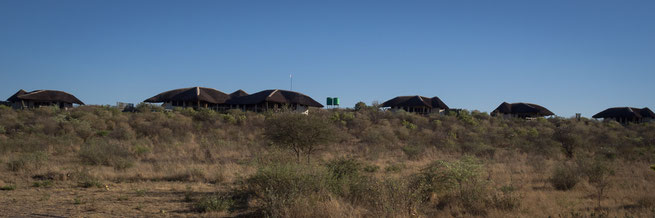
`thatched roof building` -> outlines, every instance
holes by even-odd
[[[175,107],[212,108],[218,107],[226,102],[231,97],[228,95],[215,89],[202,87],[191,87],[189,88],[185,88],[166,91],[145,100],[144,102],[155,103],[164,103],[162,106],[168,109]]]
[[[73,107],[73,104],[84,105],[84,103],[74,96],[68,93],[62,91],[52,90],[37,90],[30,92],[21,89],[13,95],[6,100],[11,103],[12,107],[17,108],[29,108],[45,106],[57,106],[61,108],[66,108]]]
[[[240,89],[236,91],[230,94],[229,93],[230,98],[236,98],[246,96],[248,95],[248,93]]]
[[[393,110],[399,110],[401,109],[410,112],[422,113],[441,112],[450,108],[436,96],[431,98],[426,97],[417,95],[415,96],[399,96],[389,100],[385,102],[380,105],[382,107],[389,107]]]
[[[232,107],[247,110],[259,111],[287,107],[296,110],[301,110],[305,113],[309,107],[322,107],[324,106],[308,96],[298,92],[276,89],[257,92],[253,94],[232,98],[226,102]]]
[[[496,116],[501,114],[506,115],[514,116],[524,118],[533,117],[537,117],[550,116],[555,114],[544,107],[536,104],[526,103],[510,103],[504,102],[494,110],[491,114],[492,115]]]
[[[591,117],[594,118],[613,119],[617,121],[622,123],[635,122],[645,122],[655,120],[655,113],[648,108],[647,107],[639,109],[640,108],[626,107],[615,107],[613,108],[609,108],[594,115]]]
[[[502,114],[515,116],[524,118],[529,117],[537,117],[550,116],[555,114],[543,106],[535,104],[529,103],[511,103],[503,102],[500,106],[495,109],[491,114],[496,115]]]

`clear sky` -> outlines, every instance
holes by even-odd
[[[341,98],[342,106],[351,107],[357,102],[383,101],[399,95],[439,96],[449,107],[490,112],[502,102],[528,102],[543,105],[558,115],[568,117],[578,112],[588,117],[608,107],[619,106],[648,107],[655,110],[655,1],[578,0],[548,1],[379,1],[196,1],[136,1],[68,0],[18,1],[0,0],[0,98],[7,98],[18,90],[53,89],[70,92],[88,104],[114,104],[118,101],[137,103],[166,90],[196,86],[210,87],[229,93],[241,88],[250,93],[268,89],[289,89],[289,74],[293,74],[293,90],[304,93],[323,103],[328,96]]]

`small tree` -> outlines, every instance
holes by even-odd
[[[575,126],[563,124],[565,125],[558,126],[555,130],[554,135],[553,133],[554,140],[560,143],[565,154],[569,159],[574,157],[574,150],[578,145],[580,143],[581,139],[578,133],[575,132]]]
[[[357,111],[363,110],[367,108],[367,107],[366,103],[359,101],[361,102],[356,103],[355,107],[353,108]]]
[[[556,166],[553,171],[550,179],[549,180],[555,189],[565,191],[572,189],[579,181],[579,170],[577,166],[573,164],[568,164],[563,162]]]
[[[598,202],[598,208],[602,207],[601,206],[601,200],[604,195],[606,190],[611,186],[611,177],[614,173],[614,170],[606,160],[596,159],[591,164],[585,171],[589,184],[593,186],[596,190],[596,195]]]
[[[484,214],[485,208],[486,193],[488,185],[483,179],[484,166],[476,158],[469,156],[463,156],[460,160],[452,161],[437,161],[432,163],[422,170],[413,180],[413,184],[418,194],[423,201],[429,201],[433,193],[443,197],[448,196],[455,197],[463,207],[469,212],[480,215]]]
[[[309,163],[311,154],[316,151],[319,147],[332,141],[334,132],[334,128],[327,120],[316,116],[312,116],[295,113],[283,113],[275,115],[266,121],[265,136],[275,145],[290,149],[295,153],[295,154],[299,163],[301,154],[306,155],[307,161]]]

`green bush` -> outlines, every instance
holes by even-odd
[[[392,144],[398,141],[398,139],[392,127],[385,125],[374,125],[365,129],[361,134],[361,141],[368,144],[373,145],[383,145]]]
[[[141,157],[142,157],[153,151],[148,147],[143,145],[137,145],[133,146],[133,151],[134,155]]]
[[[404,164],[400,163],[393,163],[395,164],[391,164],[385,167],[385,172],[395,173],[400,172],[406,167]]]
[[[463,154],[474,155],[481,158],[487,158],[491,159],[494,157],[496,150],[494,147],[479,143],[464,143],[466,144],[462,144],[460,148]]]
[[[365,167],[364,165],[363,171],[367,172],[372,173],[379,171],[380,167],[376,165],[366,165]]]
[[[196,212],[202,213],[207,212],[219,211],[224,211],[230,208],[234,202],[229,197],[220,195],[210,196],[204,197],[198,200],[192,204],[191,209]]]
[[[491,198],[491,204],[496,208],[502,210],[509,211],[518,209],[521,205],[522,198],[519,193],[517,193],[513,186],[502,186],[500,190],[494,193]]]
[[[317,198],[325,198],[327,193],[327,182],[328,175],[324,170],[310,166],[294,164],[275,164],[260,168],[256,173],[245,181],[245,189],[250,194],[250,198],[253,198],[262,203],[255,207],[270,216],[283,216],[285,209],[300,203],[299,200],[307,196],[313,196]]]
[[[319,147],[332,141],[334,141],[334,126],[329,123],[324,119],[315,116],[311,116],[295,113],[283,113],[275,115],[266,122],[265,135],[268,139],[276,145],[286,148],[292,151],[296,154],[297,161],[300,161],[300,155],[304,154],[309,162],[311,154],[316,151]]]
[[[102,188],[103,186],[103,185],[99,180],[91,178],[86,178],[88,179],[85,179],[78,181],[78,186],[84,188],[92,188],[90,187]]]
[[[401,150],[406,154],[409,159],[416,159],[420,156],[419,155],[423,153],[424,149],[424,147],[423,146],[413,145],[408,145],[401,148]]]
[[[82,161],[87,164],[94,165],[102,165],[114,167],[115,169],[122,170],[132,167],[134,164],[135,158],[123,144],[112,141],[107,141],[93,140],[89,142],[84,144],[79,152],[79,156]]]
[[[612,184],[611,178],[614,174],[614,169],[610,161],[606,160],[602,158],[597,158],[590,162],[586,163],[585,167],[579,167],[582,168],[581,173],[586,176],[589,184],[593,186],[596,189],[597,205],[599,209],[601,206],[601,201],[606,191]]]
[[[25,170],[32,170],[41,168],[44,164],[48,157],[47,153],[43,152],[34,152],[20,155],[10,160],[7,164],[8,170],[15,172]]]
[[[328,162],[326,166],[332,177],[338,179],[355,177],[359,176],[363,168],[361,163],[354,159],[341,158],[337,158]]]
[[[42,181],[38,181],[34,182],[32,186],[34,187],[38,187],[49,188],[53,186],[54,184],[52,180],[46,180]]]
[[[127,123],[120,123],[107,135],[109,136],[116,139],[121,140],[130,140],[135,138],[136,137],[136,133],[132,129]]]
[[[483,165],[476,159],[470,156],[465,156],[459,160],[453,161],[437,161],[430,164],[412,178],[412,186],[420,199],[425,202],[436,199],[431,199],[434,195],[439,196],[438,203],[438,207],[443,208],[445,205],[457,202],[466,212],[478,215],[484,215],[486,212],[486,204],[488,197],[488,190],[487,183],[482,179]]]
[[[418,127],[418,126],[414,124],[409,121],[405,120],[403,120],[402,123],[403,126],[408,129],[413,130],[417,129]]]
[[[354,204],[374,205],[377,197],[376,192],[376,181],[371,177],[361,174],[363,170],[363,164],[356,160],[343,158],[337,158],[327,163],[326,165],[329,175],[327,182],[328,187],[331,192],[348,200]]]
[[[0,186],[0,190],[4,191],[8,191],[15,190],[16,188],[16,186],[12,184],[8,185]]]
[[[577,167],[571,164],[562,163],[555,167],[550,178],[550,182],[555,189],[564,191],[572,189],[578,183],[580,179],[580,175]]]

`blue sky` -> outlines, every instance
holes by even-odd
[[[289,74],[293,74],[293,89],[309,95],[323,103],[326,97],[340,97],[343,106],[351,107],[357,102],[383,101],[401,95],[439,96],[449,107],[490,112],[502,102],[529,102],[543,105],[558,115],[568,117],[578,112],[588,117],[608,107],[619,106],[649,107],[655,110],[655,1],[472,1],[100,1],[14,1],[0,0],[0,96],[8,97],[19,89],[54,89],[70,92],[88,104],[114,104],[118,101],[138,103],[165,90],[196,86],[212,87],[227,93],[242,89],[250,93],[267,89],[289,89]]]

